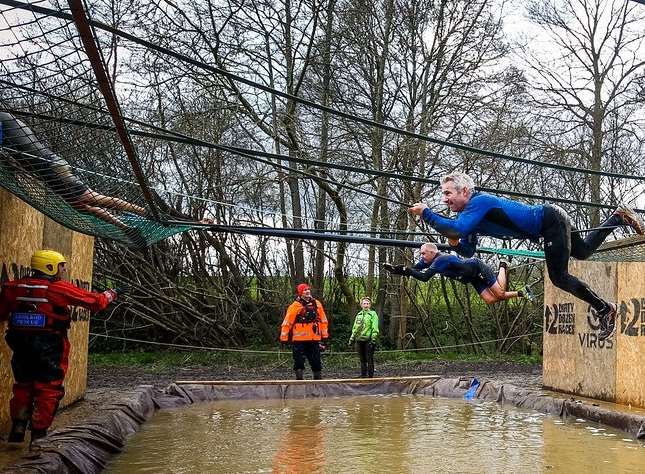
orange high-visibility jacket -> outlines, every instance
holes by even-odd
[[[288,308],[284,319],[281,326],[280,342],[316,341],[328,338],[328,321],[323,307],[320,301],[313,299],[312,301],[315,305],[315,315],[311,315],[307,316],[307,307],[297,298]]]

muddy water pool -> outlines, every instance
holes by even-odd
[[[197,404],[186,408],[160,411],[131,438],[124,453],[116,458],[106,471],[110,473],[311,473],[355,473],[359,472],[406,473],[435,472],[466,473],[612,472],[645,473],[645,444],[619,431],[580,419],[563,419],[496,403],[415,396],[363,396],[358,397],[287,400],[224,401]]]

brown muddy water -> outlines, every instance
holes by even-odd
[[[645,473],[645,444],[619,431],[579,419],[566,420],[491,402],[477,402],[419,396],[363,396],[358,397],[291,400],[219,401],[159,412],[131,438],[124,453],[117,457],[107,470],[110,474],[131,473],[397,473],[443,472],[456,473],[565,473],[596,472]]]

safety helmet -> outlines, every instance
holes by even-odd
[[[299,284],[296,288],[298,296],[301,296],[304,292],[305,291],[311,289],[311,287],[307,284],[305,283],[301,283],[303,284]]]
[[[60,263],[66,263],[66,259],[61,253],[51,250],[38,250],[31,256],[31,269],[38,271],[50,276],[55,276],[58,272],[58,267]]]

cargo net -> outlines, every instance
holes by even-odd
[[[143,247],[190,228],[191,216],[176,210],[170,203],[177,198],[164,190],[173,185],[172,176],[167,176],[165,182],[150,183],[153,206],[146,200],[114,128],[73,22],[32,12],[0,6],[0,185],[7,190],[62,225],[82,233],[114,240],[132,246]],[[32,5],[52,6],[50,2],[32,2]],[[155,158],[151,156],[141,164],[144,168]],[[183,206],[192,205],[184,199]]]
[[[636,235],[613,241],[610,241],[602,245],[594,255],[589,259],[595,261],[620,262],[645,262],[645,236]]]
[[[216,143],[234,142],[258,147],[263,138],[212,126],[215,122],[235,122],[242,119],[236,112],[241,96],[254,97],[258,93],[253,88],[224,90],[228,80],[189,64],[178,68],[169,54],[138,45],[124,53],[131,56],[119,61],[127,65],[117,92],[126,111],[123,116],[138,155],[134,158],[145,174],[145,183],[133,171],[133,157],[128,155],[122,145],[75,24],[68,17],[67,2],[43,1],[0,3],[0,185],[59,223],[76,231],[137,246],[145,246],[190,229],[207,213],[218,221],[244,221],[272,225],[266,216],[272,214],[274,225],[285,214],[268,213],[263,209],[239,206],[248,196],[278,208],[264,185],[267,175],[285,167],[280,163],[289,156],[278,155],[262,160],[251,150],[233,151]],[[612,247],[594,256],[596,260],[645,260],[645,247],[640,243],[618,248]],[[100,50],[105,52],[109,69],[113,66],[116,37],[98,29],[94,32]],[[542,258],[544,253],[526,250],[482,249],[488,252],[521,258]],[[151,80],[156,84],[172,84],[167,95],[156,96],[151,90]],[[439,166],[445,171],[455,169],[451,158]],[[141,72],[136,66],[145,60],[151,71]],[[359,174],[362,170],[347,166],[338,170]],[[404,206],[401,202],[368,193],[373,197]],[[251,234],[248,226],[240,226],[234,231]],[[237,155],[223,166],[223,156]],[[286,170],[305,175],[293,165]],[[190,101],[189,109],[182,109],[182,101]],[[266,230],[256,228],[256,234],[267,235]],[[337,181],[327,179],[331,185],[342,187]],[[180,134],[172,129],[185,130],[190,136]],[[399,175],[400,179],[416,180],[411,176]],[[397,245],[392,240],[378,245]],[[157,6],[162,17],[166,16],[164,9]],[[166,37],[156,37],[159,43],[166,41]],[[113,76],[123,72],[114,67]],[[536,195],[528,198],[554,199]],[[250,105],[262,105],[260,98]],[[215,178],[215,182],[204,180],[206,176]],[[127,116],[143,118],[139,122]]]

